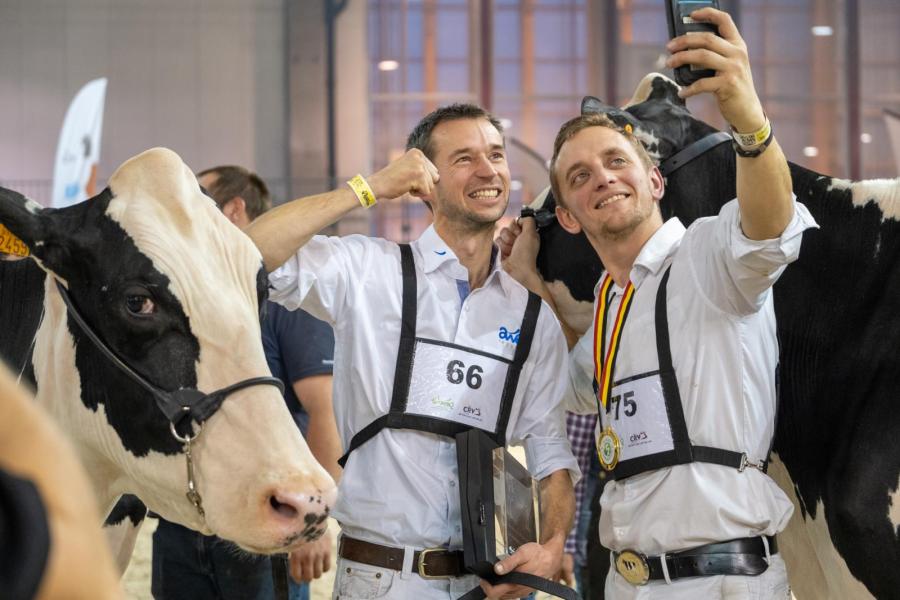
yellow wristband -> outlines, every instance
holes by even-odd
[[[363,176],[359,174],[347,182],[347,183],[357,197],[363,207],[369,208],[377,203],[377,200],[369,185]]]
[[[732,128],[732,135],[736,143],[744,150],[754,150],[761,146],[769,137],[772,131],[771,124],[767,117],[764,125],[756,131],[751,133],[740,133]]]

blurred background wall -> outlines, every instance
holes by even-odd
[[[0,0],[0,182],[47,203],[59,129],[69,101],[85,82],[100,76],[109,78],[101,149],[100,184],[127,158],[157,144],[174,149],[195,170],[222,163],[239,163],[257,171],[270,183],[277,201],[329,189],[359,172],[369,173],[403,152],[406,134],[419,117],[434,107],[453,101],[474,101],[491,108],[504,122],[509,136],[537,151],[538,159],[518,151],[510,155],[516,187],[509,215],[535,194],[534,165],[549,157],[557,126],[577,112],[581,97],[589,93],[618,104],[628,99],[643,74],[661,69],[667,32],[661,0]],[[756,86],[789,159],[824,173],[851,178],[896,177],[897,173],[882,112],[900,109],[900,3],[893,0],[721,0],[737,20],[750,48]],[[397,201],[373,211],[353,213],[339,228],[403,239],[417,236],[429,219],[421,203]],[[694,113],[723,127],[708,100],[692,101]]]

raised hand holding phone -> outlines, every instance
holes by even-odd
[[[691,33],[706,32],[719,35],[718,29],[714,24],[695,20],[690,16],[692,12],[706,7],[719,8],[717,0],[664,0],[666,5],[666,14],[670,39]],[[704,69],[691,64],[685,64],[674,69],[675,80],[679,85],[688,86],[700,79],[715,76],[715,71],[710,69]]]

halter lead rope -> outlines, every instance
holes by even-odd
[[[135,371],[109,347],[87,323],[75,306],[66,288],[56,279],[56,286],[66,306],[68,314],[97,349],[119,370],[153,396],[157,406],[169,422],[170,431],[175,439],[182,444],[182,451],[186,458],[187,480],[187,498],[205,522],[205,512],[202,506],[202,498],[197,489],[194,471],[192,444],[199,435],[203,424],[221,405],[227,396],[241,389],[255,385],[274,385],[283,396],[284,386],[281,380],[274,377],[254,377],[236,383],[208,394],[194,388],[184,388],[171,392],[163,390],[152,384]],[[189,434],[181,436],[175,427],[187,418]],[[197,422],[197,428],[194,432],[190,421]]]

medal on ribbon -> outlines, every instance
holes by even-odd
[[[600,287],[598,295],[599,299],[594,324],[595,337],[594,342],[595,378],[597,385],[598,412],[602,415],[608,404],[616,356],[624,326],[634,293],[634,285],[629,281],[625,286],[622,299],[611,330],[609,349],[606,348],[607,315],[613,293],[613,281],[608,272]],[[621,448],[620,439],[610,424],[600,432],[597,442],[597,451],[600,464],[607,471],[612,471],[618,462]]]

